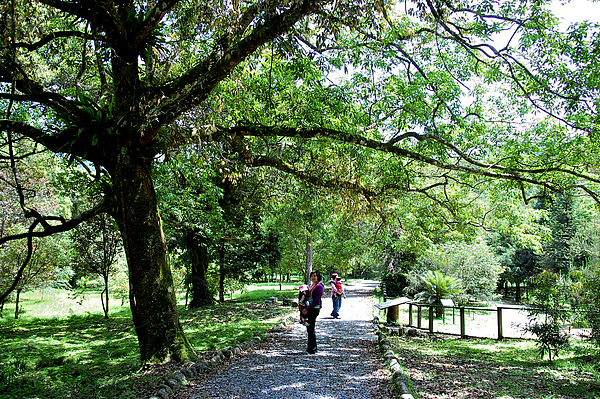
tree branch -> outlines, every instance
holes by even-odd
[[[253,28],[252,32],[242,39],[238,39],[234,33],[240,34],[252,20],[262,15],[260,7],[248,9],[243,17],[244,23],[230,36],[223,36],[218,42],[212,53],[203,62],[198,64],[178,79],[167,85],[157,88],[152,95],[164,98],[161,100],[159,120],[161,125],[170,123],[183,113],[205,100],[211,91],[232,72],[235,67],[256,51],[259,47],[284,33],[298,21],[305,16],[313,12],[328,0],[300,0],[292,2],[284,11],[280,11],[285,1],[276,9],[280,12],[267,15],[265,20]]]
[[[324,128],[302,129],[283,127],[255,126],[241,126],[226,128],[212,126],[202,133],[206,138],[222,138],[232,142],[236,136],[243,137],[247,136],[264,137],[294,137],[308,139],[323,137],[336,141],[354,144],[363,147],[405,158],[410,159],[445,170],[509,181],[527,183],[553,191],[560,191],[564,189],[553,184],[551,182],[532,177],[537,175],[542,176],[551,172],[563,174],[585,180],[592,183],[600,183],[600,179],[592,175],[569,169],[553,166],[549,166],[545,168],[509,168],[496,164],[489,164],[480,162],[472,158],[444,139],[436,135],[428,134],[406,133],[406,137],[413,137],[419,140],[435,140],[456,154],[458,158],[468,164],[450,163],[443,161],[400,147],[361,136]],[[250,160],[250,155],[245,156]],[[266,162],[264,159],[259,162]]]
[[[84,32],[71,30],[72,31],[61,31],[53,32],[44,36],[40,40],[36,42],[31,44],[23,43],[15,43],[14,48],[24,48],[30,51],[36,50],[44,46],[53,40],[59,38],[78,37],[83,38],[89,40],[101,40],[101,36],[95,35],[91,35]]]

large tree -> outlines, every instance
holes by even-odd
[[[15,109],[33,108],[39,111],[39,119],[13,113],[0,121],[2,131],[32,139],[55,153],[63,153],[86,162],[95,169],[96,176],[108,175],[104,202],[95,212],[109,211],[119,224],[129,267],[130,302],[142,360],[187,359],[193,355],[179,322],[171,273],[153,184],[151,162],[164,146],[176,139],[164,131],[182,115],[203,103],[215,88],[237,65],[262,46],[287,31],[300,19],[318,9],[321,3],[313,0],[260,2],[247,4],[211,3],[172,0],[155,2],[122,0],[116,2],[43,0],[38,2],[16,0],[2,3],[0,79],[3,83],[1,97],[6,105],[16,103]],[[46,223],[43,215],[29,213],[33,224],[41,226],[30,230],[33,235],[47,235],[67,228],[68,222]]]
[[[143,360],[186,359],[192,355],[178,320],[173,285],[152,176],[152,160],[176,143],[207,140],[228,141],[243,161],[252,166],[271,166],[323,187],[351,190],[361,194],[370,204],[376,198],[406,195],[431,214],[434,210],[450,223],[467,209],[471,193],[481,194],[489,180],[501,181],[501,190],[518,190],[525,200],[541,191],[579,188],[595,197],[597,154],[596,137],[598,104],[593,101],[598,88],[595,26],[583,25],[565,35],[554,30],[556,22],[539,1],[447,2],[418,1],[399,7],[395,2],[287,0],[228,2],[118,0],[114,1],[11,0],[0,4],[0,100],[7,111],[0,124],[7,146],[24,136],[92,171],[104,190],[103,202],[70,220],[40,214],[27,203],[22,206],[31,222],[29,231],[13,239],[47,235],[65,230],[99,212],[109,212],[119,224],[129,267],[131,309]],[[351,76],[327,82],[326,70],[344,66]],[[498,32],[509,32],[510,41],[492,46],[490,36]],[[460,184],[467,188],[460,197],[449,194],[448,187]],[[534,118],[540,110],[547,119]]]

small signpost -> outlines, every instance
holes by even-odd
[[[373,305],[380,310],[386,310],[387,322],[394,323],[398,322],[399,316],[399,305],[412,302],[412,300],[405,297],[402,297]]]

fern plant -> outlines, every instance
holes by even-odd
[[[432,305],[438,305],[435,307],[436,317],[440,317],[442,313],[443,309],[441,300],[452,296],[461,292],[461,287],[460,280],[454,277],[445,275],[441,272],[436,270],[434,271],[428,271],[421,276],[422,281],[425,286],[425,290],[421,291],[415,296],[415,300],[426,302]]]

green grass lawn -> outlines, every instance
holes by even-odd
[[[160,368],[143,367],[139,360],[138,345],[128,306],[121,306],[120,301],[112,301],[110,318],[104,320],[98,292],[91,292],[81,301],[72,300],[67,291],[50,290],[42,292],[23,294],[21,319],[15,320],[9,304],[5,307],[4,318],[0,320],[0,340],[2,347],[0,354],[0,399],[42,398],[135,398],[151,396],[152,388],[162,381]],[[196,310],[184,309],[184,297],[180,301],[180,319],[192,346],[201,353],[224,348],[248,340],[257,335],[262,335],[280,319],[294,311],[289,307],[265,304],[263,299],[274,296],[281,299],[295,296],[295,285],[290,285],[285,291],[279,291],[279,285],[262,285],[252,287],[244,293],[238,293],[224,303]]]
[[[460,339],[447,336],[443,338],[422,338],[390,337],[404,374],[410,379],[411,390],[416,399],[479,398],[512,399],[585,399],[600,398],[600,365],[597,352],[588,347],[584,347],[585,342],[574,342],[571,350],[564,352],[553,362],[539,359],[534,340],[510,340],[500,341],[488,339]]]

